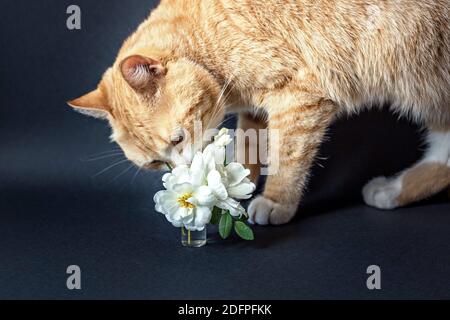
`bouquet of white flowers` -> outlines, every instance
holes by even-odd
[[[226,163],[226,147],[232,140],[226,128],[222,128],[214,138],[214,142],[208,145],[203,151],[195,154],[190,165],[179,165],[164,175],[162,179],[165,190],[158,191],[154,197],[156,211],[161,213],[176,227],[181,227],[183,232],[190,234],[191,231],[202,231],[208,223],[218,224],[221,237],[225,239],[229,236],[234,225],[235,232],[242,238],[246,240],[253,240],[254,236],[252,230],[246,223],[248,215],[238,200],[250,198],[256,186],[247,178],[251,171],[239,163],[235,162]]]

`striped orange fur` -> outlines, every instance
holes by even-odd
[[[127,157],[140,166],[158,168],[154,161],[171,161],[172,138],[182,127],[192,133],[194,120],[201,120],[205,128],[218,126],[226,112],[241,112],[247,116],[254,109],[266,116],[268,128],[280,130],[280,167],[278,173],[268,178],[263,196],[254,200],[249,209],[252,220],[260,224],[288,222],[293,216],[307,180],[309,168],[327,127],[338,114],[356,112],[366,107],[389,103],[394,111],[432,128],[450,128],[450,0],[421,1],[400,0],[164,0],[124,43],[117,56],[117,61],[105,72],[97,90],[70,102],[71,106],[86,113],[108,119],[113,130],[112,139],[122,147]],[[243,128],[267,126],[255,117],[252,121],[240,121]],[[221,91],[225,85],[228,89],[222,102]]]

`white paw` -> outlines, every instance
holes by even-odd
[[[249,219],[248,221],[253,224],[267,225],[270,224],[275,225],[284,224],[290,221],[296,212],[297,206],[291,205],[287,206],[276,203],[262,196],[257,196],[250,204],[248,208]]]
[[[393,178],[389,179],[384,177],[377,177],[368,182],[363,188],[362,192],[364,200],[368,205],[381,209],[391,209],[395,208],[399,205],[397,201],[398,196],[401,192],[402,187],[401,178]]]

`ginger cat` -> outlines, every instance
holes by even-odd
[[[447,187],[450,183],[450,0],[420,1],[406,0],[164,0],[124,43],[113,66],[106,71],[97,89],[68,103],[77,110],[109,120],[113,131],[112,139],[119,144],[128,158],[139,166],[158,169],[165,162],[174,162],[169,152],[182,140],[179,128],[192,132],[194,120],[202,120],[205,129],[219,125],[226,112],[239,112],[239,127],[279,129],[280,137],[278,174],[268,176],[263,194],[253,200],[248,209],[250,220],[258,225],[287,223],[295,214],[307,180],[309,170],[327,127],[340,114],[358,112],[361,108],[390,103],[392,111],[408,117],[427,128],[428,148],[423,158],[415,165],[390,178],[381,177],[373,179],[362,189],[365,203],[378,208],[391,209],[425,198]],[[227,90],[224,103],[218,103],[223,90]],[[253,165],[253,179],[257,179],[258,169]],[[255,114],[265,114],[263,120]]]

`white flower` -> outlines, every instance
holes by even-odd
[[[229,211],[231,215],[239,217],[246,214],[245,210],[236,199],[249,199],[256,186],[246,177],[250,174],[250,170],[244,168],[241,164],[234,162],[225,165],[225,146],[232,141],[228,133],[228,129],[221,129],[214,142],[208,145],[203,152],[197,152],[193,157],[191,165],[179,165],[170,172],[165,174],[162,179],[165,190],[157,192],[154,197],[156,211],[163,213],[172,224],[177,227],[183,226],[189,230],[203,230],[206,224],[210,222],[213,206]]]
[[[228,133],[230,131],[226,128],[221,128],[218,133],[214,138],[214,145],[216,145],[218,147],[224,147],[233,141]]]
[[[240,163],[233,162],[225,166],[220,166],[215,170],[210,171],[207,176],[208,187],[209,187],[214,195],[217,199],[216,206],[225,210],[229,210],[231,215],[237,216],[246,215],[245,210],[236,199],[246,199],[250,198],[252,193],[255,189],[255,185],[246,177],[250,174],[249,170],[244,168]]]
[[[203,158],[209,170],[208,171],[215,169],[217,167],[223,166],[226,158],[225,147],[217,147],[214,143],[210,143],[212,144],[207,145],[204,150],[202,154],[203,154]]]
[[[205,185],[199,184],[196,176],[192,175],[191,170],[186,166],[175,167],[172,173],[168,173],[163,176],[163,184],[167,190],[163,190],[156,193],[154,197],[155,204],[155,210],[165,215],[168,221],[177,227],[183,226],[187,229],[192,231],[203,230],[206,224],[210,221],[212,209],[216,200],[210,189]]]
[[[215,138],[215,142],[208,145],[203,152],[203,160],[205,164],[204,171],[206,175],[207,184],[210,188],[217,199],[215,206],[229,211],[232,216],[240,216],[246,214],[245,210],[236,199],[249,199],[256,187],[247,177],[250,173],[250,170],[244,168],[242,164],[236,162],[232,162],[225,166],[225,145],[232,141],[228,133],[228,129],[223,128]]]
[[[234,162],[232,162],[225,167],[224,173],[227,185],[227,190],[230,197],[237,199],[247,199],[251,198],[253,192],[256,188],[255,184],[249,180],[248,175],[250,175],[250,170],[244,168],[242,164]]]

